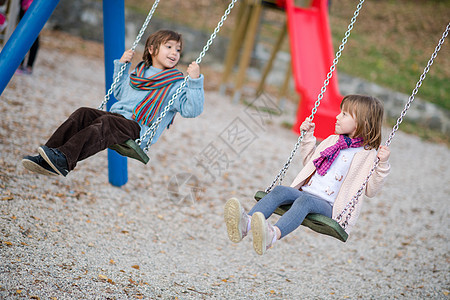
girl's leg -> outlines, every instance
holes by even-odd
[[[296,199],[289,210],[282,216],[274,226],[278,227],[281,233],[281,238],[285,236],[300,226],[307,214],[312,213],[316,213],[321,214],[328,217],[332,217],[332,205],[325,200],[318,197],[305,192],[300,192],[301,196]]]
[[[252,215],[256,212],[262,212],[266,219],[270,217],[276,209],[281,205],[291,204],[300,196],[302,192],[297,189],[285,186],[278,185],[269,193],[255,204],[248,214]]]

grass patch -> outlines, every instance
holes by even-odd
[[[399,130],[409,134],[415,135],[421,138],[422,140],[435,143],[439,143],[444,144],[448,147],[450,147],[450,136],[443,133],[439,131],[427,128],[418,124],[413,123],[407,120],[403,120],[403,121],[399,127]],[[387,119],[386,121],[387,125],[393,127],[396,123],[397,119]],[[394,139],[395,141],[395,136]]]
[[[413,1],[399,0],[395,1],[379,0],[380,1],[365,2],[350,37],[338,66],[338,70],[367,80],[409,95],[415,87],[448,22],[448,14],[443,13],[448,10],[449,1]],[[448,40],[442,47],[419,91],[418,97],[450,111],[450,86],[448,82],[450,75],[450,64]],[[340,1],[338,5],[333,3],[330,13],[330,21],[332,30],[333,42],[335,49],[340,45],[348,21],[356,6],[355,1]]]

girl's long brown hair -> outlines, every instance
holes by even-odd
[[[340,106],[341,110],[349,112],[352,115],[356,122],[356,131],[354,137],[363,137],[363,146],[367,149],[378,149],[381,143],[381,131],[382,127],[384,110],[383,103],[375,97],[363,95],[348,95],[343,98]]]
[[[151,47],[153,50],[153,55],[157,56],[159,49],[160,45],[170,40],[173,40],[180,43],[180,47],[182,51],[182,35],[176,32],[169,30],[159,30],[148,37],[146,41],[144,53],[142,58],[143,58],[146,67],[150,67],[152,64],[152,56],[149,51]]]

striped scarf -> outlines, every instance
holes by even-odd
[[[143,125],[150,126],[153,120],[158,113],[170,88],[176,81],[185,79],[182,73],[176,69],[170,69],[164,70],[148,78],[144,78],[145,66],[144,61],[138,64],[135,70],[130,76],[130,84],[132,88],[139,90],[150,91],[145,97],[133,110],[133,119]]]
[[[363,143],[363,138],[356,138],[352,139],[345,135],[340,135],[338,141],[333,145],[325,149],[324,151],[320,152],[320,156],[316,159],[313,162],[316,168],[317,173],[322,176],[326,174],[331,165],[340,152],[341,149],[354,148],[360,147]]]

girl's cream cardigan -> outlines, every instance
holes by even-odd
[[[355,154],[346,177],[343,182],[335,201],[333,208],[332,218],[336,219],[360,188],[373,166],[377,152],[374,148],[370,150],[363,150]],[[320,156],[320,152],[335,144],[340,136],[336,135],[331,135],[323,141],[316,147],[316,139],[311,131],[304,136],[300,152],[304,167],[298,174],[290,186],[299,190],[305,183],[305,181],[316,171],[313,160]],[[371,197],[375,196],[377,192],[381,189],[384,180],[389,173],[390,167],[388,162],[380,163],[369,180],[364,192],[366,196]],[[359,215],[364,197],[360,197],[357,205],[352,213],[345,231],[349,233],[356,222]]]

